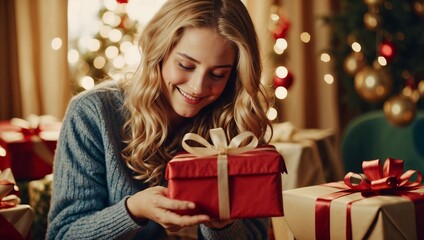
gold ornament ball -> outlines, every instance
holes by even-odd
[[[375,68],[369,66],[365,66],[355,75],[354,82],[355,89],[360,96],[364,99],[370,102],[377,102],[382,100],[386,98],[392,88],[393,82],[391,77],[384,68],[375,69]]]
[[[364,0],[365,4],[367,4],[369,6],[375,6],[379,5],[384,1],[382,0]]]
[[[418,1],[417,0],[414,4],[414,10],[417,15],[421,17],[424,17],[424,2]]]
[[[377,28],[381,23],[381,16],[377,13],[371,13],[369,12],[364,15],[363,20],[365,25],[369,30],[373,30],[377,29]]]
[[[361,68],[365,66],[365,62],[364,57],[362,53],[353,52],[347,56],[344,62],[344,68],[347,73],[351,75],[355,75]]]
[[[424,97],[424,80],[420,80],[418,84],[418,92],[420,96],[420,97]]]
[[[391,98],[385,102],[383,107],[385,115],[391,124],[401,127],[410,124],[414,120],[416,113],[416,104],[409,98],[402,95],[398,95]]]

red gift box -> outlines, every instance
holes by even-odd
[[[43,178],[46,175],[52,173],[52,169],[53,157],[60,131],[61,126],[61,122],[54,121],[50,120],[31,126],[29,122],[25,125],[26,120],[18,119],[11,119],[13,120],[0,122],[0,170],[11,168],[16,180],[31,180]]]
[[[257,141],[245,147],[240,147],[232,141],[227,147],[226,140],[222,140],[225,144],[221,144],[214,140],[213,131],[217,129],[211,129],[211,137],[216,146],[209,145],[205,139],[198,141],[207,148],[188,147],[185,143],[194,134],[187,134],[183,140],[183,147],[189,152],[194,152],[198,155],[181,153],[176,156],[168,163],[166,171],[170,198],[195,202],[196,208],[191,210],[179,211],[180,214],[206,214],[215,219],[264,217],[283,216],[281,176],[286,170],[283,158],[271,145],[256,148]],[[256,138],[249,132],[245,132],[234,138],[243,142],[241,138],[245,139],[249,136]],[[224,174],[220,173],[221,166],[228,168]],[[219,160],[223,157],[227,159],[222,166]]]

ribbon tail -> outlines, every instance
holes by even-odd
[[[218,164],[217,162],[218,168],[218,191],[219,209],[219,213],[220,219],[230,219],[229,193],[228,178],[228,160],[227,155],[218,155]]]

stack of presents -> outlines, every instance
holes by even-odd
[[[244,132],[229,140],[223,130],[219,128],[210,130],[210,142],[197,134],[187,133],[182,140],[183,151],[170,160],[166,170],[170,198],[189,200],[196,202],[197,208],[180,214],[207,214],[217,219],[227,219],[261,217],[283,218],[294,239],[424,239],[424,187],[421,183],[422,174],[414,170],[403,170],[403,160],[389,158],[383,162],[379,160],[363,160],[363,173],[348,173],[338,181],[326,181],[316,185],[284,188],[287,176],[298,179],[304,171],[300,168],[292,168],[291,157],[278,149],[279,142],[275,141],[266,146],[258,146],[258,139],[250,132]],[[35,124],[28,121],[14,119],[0,123],[0,239],[44,239],[51,189],[53,155],[60,129],[60,123],[56,121],[48,121],[44,124],[39,118]],[[307,142],[318,143],[329,137],[325,135],[317,139],[311,138]],[[276,234],[270,234],[270,238],[276,238]],[[324,154],[321,158],[327,158],[329,154]],[[323,160],[323,164],[328,164],[328,160]]]
[[[0,189],[12,187],[13,191],[9,189],[0,193],[0,239],[44,239],[47,222],[46,216],[49,208],[51,189],[52,168],[54,152],[59,135],[61,123],[51,116],[39,116],[31,115],[27,120],[16,118],[6,121],[0,121]],[[16,199],[13,205],[3,203],[13,195]],[[21,233],[20,237],[17,236],[15,230]]]

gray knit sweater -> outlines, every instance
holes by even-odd
[[[124,122],[123,93],[117,89],[114,84],[107,83],[78,95],[71,100],[64,118],[54,162],[54,174],[52,199],[48,219],[47,239],[166,239],[166,233],[160,225],[152,221],[146,225],[140,226],[131,218],[126,209],[125,204],[126,198],[147,187],[142,181],[133,179],[120,154],[125,145],[121,140],[120,130]],[[199,239],[267,239],[269,219],[238,219],[231,226],[221,230],[213,230],[201,224],[199,228]]]

